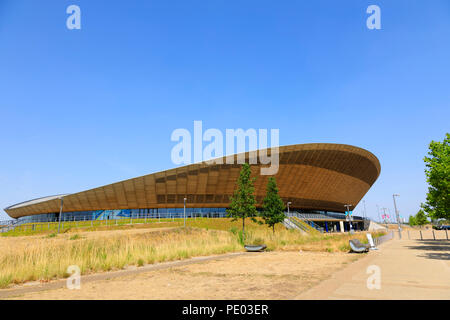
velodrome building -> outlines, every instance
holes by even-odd
[[[59,217],[62,201],[63,205],[61,219],[64,221],[109,219],[154,217],[165,218],[179,218],[183,216],[185,201],[187,217],[224,217],[232,195],[235,189],[241,166],[237,164],[226,164],[225,159],[222,164],[199,163],[155,173],[76,193],[45,197],[16,204],[5,209],[8,215],[22,223],[56,221]],[[350,145],[320,143],[283,146],[279,148],[279,170],[275,175],[280,195],[285,203],[289,203],[290,211],[323,227],[326,231],[339,229],[339,222],[345,221],[345,205],[350,204],[354,208],[361,200],[380,175],[380,163],[376,156],[366,150]],[[265,194],[268,177],[260,174],[262,164],[253,164],[251,173],[257,178],[255,184],[255,196],[260,209]],[[364,221],[363,217],[353,217],[353,225],[363,229]],[[246,162],[250,158],[246,152]]]

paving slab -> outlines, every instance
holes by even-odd
[[[315,287],[296,297],[296,299],[405,299],[450,299],[450,241],[442,240],[438,241],[428,240],[424,241],[416,240],[397,240],[390,241],[380,246],[379,250],[369,252],[366,256],[333,275],[330,279],[324,281]],[[379,287],[373,286],[374,282],[374,269],[379,270]],[[368,281],[370,276],[369,286]]]

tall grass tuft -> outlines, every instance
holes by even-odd
[[[86,239],[80,238],[76,241],[69,241],[59,238],[41,238],[36,241],[22,241],[10,242],[8,246],[0,246],[0,288],[4,288],[12,283],[19,284],[27,281],[42,280],[49,280],[64,277],[68,267],[73,264],[79,266],[83,274],[101,271],[107,271],[124,268],[128,265],[136,265],[140,266],[152,263],[184,259],[195,256],[201,256],[242,250],[234,236],[228,232],[213,230],[209,231],[198,229],[187,228],[161,232],[153,232],[131,235],[112,236],[111,238],[104,238]]]

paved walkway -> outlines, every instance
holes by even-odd
[[[297,297],[295,299],[450,299],[450,241],[442,240],[438,241],[428,240],[424,241],[410,240],[392,240],[381,245],[378,251],[371,251],[368,256],[353,263],[346,268],[336,273],[330,278]],[[374,273],[367,273],[367,268],[372,265],[379,266],[381,289],[368,289],[367,280]]]

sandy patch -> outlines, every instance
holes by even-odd
[[[201,300],[212,299],[291,299],[325,279],[348,263],[355,260],[358,256],[345,253],[304,252],[271,252],[266,253],[246,255],[224,260],[218,260],[154,271],[105,280],[94,281],[83,284],[80,290],[61,289],[28,294],[16,299],[197,299]]]

